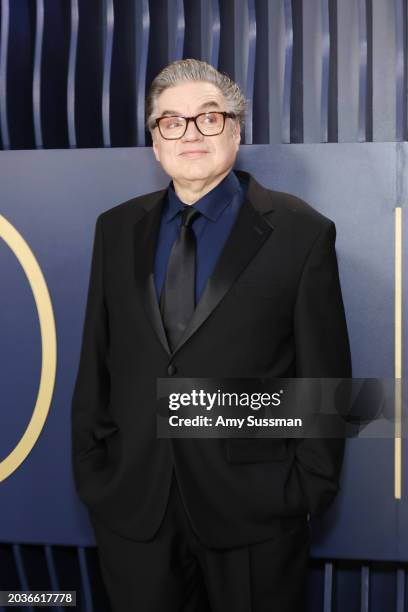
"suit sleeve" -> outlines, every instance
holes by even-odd
[[[104,458],[104,447],[98,441],[111,426],[107,413],[109,401],[110,379],[108,363],[109,334],[107,308],[104,297],[103,282],[103,236],[101,215],[96,222],[91,267],[79,365],[72,400],[71,421],[72,443],[72,456],[75,481],[79,495],[85,502],[95,483],[95,474]]]
[[[312,247],[307,258],[301,275],[295,309],[294,327],[296,354],[296,376],[300,378],[351,378],[352,372],[348,334],[339,278],[335,245],[336,231],[335,226],[331,221],[320,233]],[[313,514],[321,514],[333,500],[339,489],[339,481],[344,452],[345,442],[344,438],[314,439],[295,440],[295,460],[301,486],[309,511]]]

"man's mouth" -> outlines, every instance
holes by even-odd
[[[200,150],[192,150],[188,151],[185,151],[181,153],[180,152],[180,156],[189,158],[193,158],[202,156],[208,153],[206,152],[208,151]]]

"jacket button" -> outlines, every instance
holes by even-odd
[[[177,371],[177,367],[172,363],[168,365],[167,371],[169,376],[173,376],[175,375]]]

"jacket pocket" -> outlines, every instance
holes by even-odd
[[[288,459],[289,455],[285,439],[246,439],[232,438],[227,440],[226,448],[227,452],[227,461],[231,463],[254,463],[280,461],[284,461]]]

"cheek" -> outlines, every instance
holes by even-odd
[[[219,157],[223,159],[229,160],[237,154],[237,150],[236,142],[233,133],[225,133],[225,137],[219,150]]]
[[[219,159],[230,161],[236,154],[236,150],[234,146],[233,146],[230,141],[223,149],[219,151]]]
[[[175,155],[174,151],[169,148],[163,147],[158,147],[158,157],[160,162],[164,165],[169,166],[173,164],[174,163]]]

